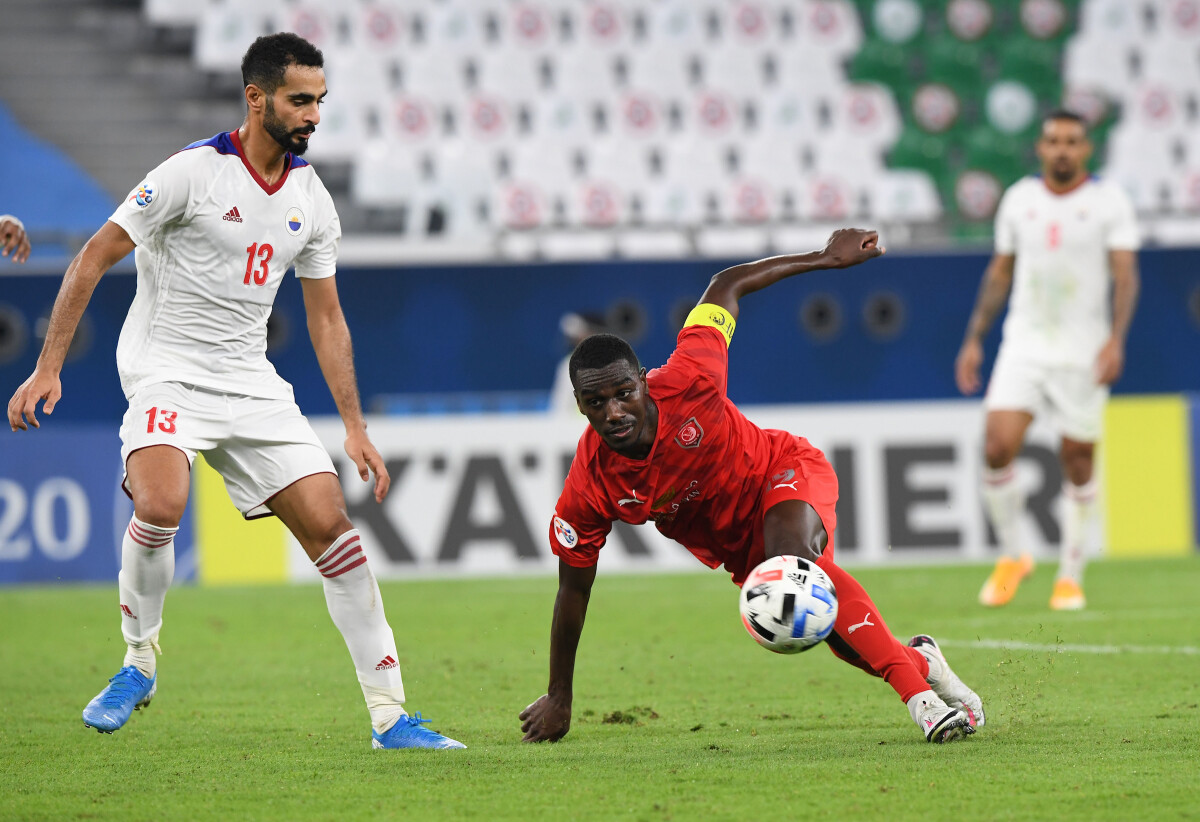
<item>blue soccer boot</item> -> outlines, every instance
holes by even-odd
[[[424,719],[419,712],[412,716],[405,715],[400,717],[392,727],[383,733],[372,731],[372,748],[379,749],[421,748],[440,749],[466,749],[465,745],[425,727],[432,720]]]
[[[133,711],[148,705],[156,692],[156,674],[148,680],[135,666],[125,666],[110,680],[110,684],[88,703],[82,714],[84,724],[102,733],[111,733],[120,728],[127,722]]]

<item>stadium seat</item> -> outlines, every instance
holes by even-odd
[[[467,84],[479,92],[519,100],[532,100],[539,96],[549,84],[549,66],[544,64],[544,58],[535,51],[510,47],[501,47],[485,51],[466,60]]]
[[[964,163],[967,168],[991,172],[1004,186],[1008,185],[1031,171],[1033,167],[1026,159],[1023,148],[1030,143],[1025,139],[1017,140],[1008,135],[1002,133],[990,126],[985,125],[977,127],[966,135],[964,142]]]
[[[860,18],[854,6],[846,0],[810,0],[799,7],[797,18],[798,29],[801,33],[802,45],[797,44],[815,59],[833,59],[839,62],[849,58],[860,50],[863,40]]]
[[[899,79],[908,77],[910,73],[911,56],[909,51],[900,45],[879,40],[869,40],[854,56],[850,62],[847,73],[850,80],[862,82],[872,82],[888,85],[896,83]]]
[[[411,46],[412,30],[407,10],[401,2],[372,2],[353,5],[346,11],[350,45],[355,52],[365,50],[388,54],[400,54],[402,49]]]
[[[251,43],[259,36],[278,29],[280,22],[280,4],[274,0],[225,0],[221,2],[210,3],[200,20],[193,46],[193,61],[200,70],[215,72],[240,70],[241,58]]]
[[[906,128],[890,151],[888,165],[894,168],[904,168],[924,171],[937,178],[946,169],[947,159],[947,144],[945,138],[930,134],[914,128]]]
[[[148,22],[156,25],[167,26],[193,26],[199,23],[206,11],[206,4],[192,0],[143,0],[143,13]]]
[[[885,170],[869,188],[868,195],[872,216],[883,223],[931,222],[943,217],[942,203],[933,179],[925,172],[908,169]]]

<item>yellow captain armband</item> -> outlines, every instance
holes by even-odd
[[[685,320],[684,327],[695,326],[707,326],[715,328],[724,335],[728,347],[730,343],[736,326],[736,322],[732,315],[724,308],[715,304],[703,303],[694,307]]]

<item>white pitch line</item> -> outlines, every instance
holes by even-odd
[[[1066,643],[1054,644],[1040,644],[1006,640],[981,639],[977,640],[939,640],[938,645],[1036,652],[1096,654],[1157,654],[1200,655],[1200,647],[1190,646],[1150,646],[1128,645],[1091,645]]]

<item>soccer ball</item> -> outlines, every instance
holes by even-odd
[[[800,557],[785,555],[766,560],[752,571],[741,589],[740,610],[743,624],[752,637],[762,646],[776,653],[787,654],[797,653],[811,648],[829,635],[836,621],[838,609],[835,588],[826,573],[814,563]]]

